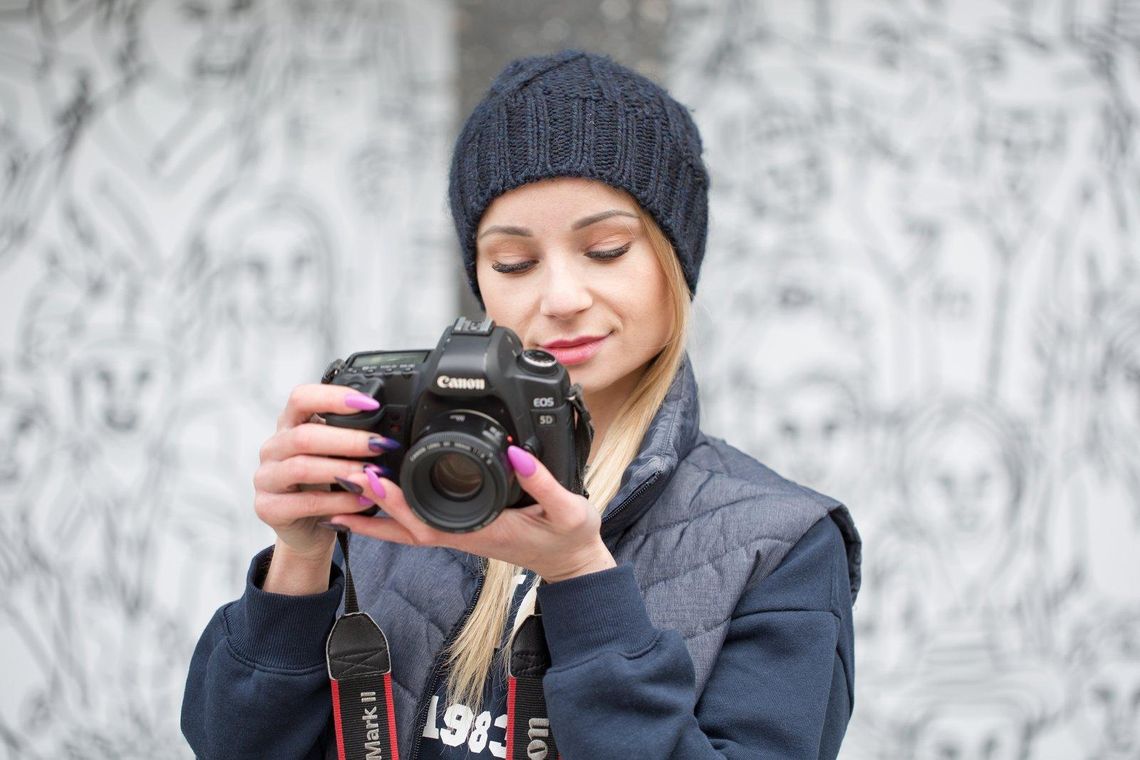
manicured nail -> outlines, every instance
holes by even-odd
[[[344,398],[345,405],[354,409],[369,411],[375,410],[379,408],[380,404],[376,399],[361,393],[351,393]]]
[[[519,447],[513,445],[508,447],[507,453],[509,461],[516,472],[523,477],[528,477],[532,475],[536,472],[537,466],[535,458],[527,451]]]
[[[372,500],[364,496],[358,496],[358,504],[363,507],[371,507],[375,506]]]
[[[359,485],[340,476],[334,476],[338,484],[347,491],[359,495],[363,493],[363,488]]]
[[[372,490],[378,498],[385,498],[386,494],[385,490],[376,471],[379,468],[373,469],[365,466],[364,471]]]
[[[323,528],[337,532],[350,532],[348,527],[343,525],[326,520],[318,522],[318,525]]]
[[[375,452],[380,453],[386,451],[395,451],[402,447],[398,441],[391,439],[380,437],[371,437],[368,442],[369,449]]]

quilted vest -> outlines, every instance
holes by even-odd
[[[847,508],[834,500],[786,480],[758,462],[720,440],[700,433],[696,382],[687,358],[649,429],[637,457],[626,470],[621,488],[603,512],[602,535],[618,562],[632,564],[651,620],[657,627],[677,630],[684,638],[695,668],[697,695],[703,690],[722,646],[734,608],[746,588],[768,576],[802,535],[820,519],[833,518],[845,539],[853,599],[859,588],[860,540]],[[351,545],[353,572],[361,609],[370,612],[387,634],[393,661],[393,690],[402,755],[409,752],[423,726],[427,696],[436,686],[437,657],[479,593],[482,560],[453,550],[387,544],[354,536]]]

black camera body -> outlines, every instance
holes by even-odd
[[[475,321],[461,318],[445,330],[434,350],[366,351],[331,363],[321,382],[348,386],[379,401],[380,409],[347,415],[326,414],[327,424],[369,431],[398,442],[402,447],[369,460],[387,469],[402,488],[408,504],[429,525],[452,532],[473,531],[491,522],[503,508],[523,507],[535,502],[518,484],[506,454],[508,445],[517,445],[533,453],[563,486],[581,494],[583,469],[593,434],[578,385],[571,385],[567,371],[550,353],[537,349],[524,350],[516,333],[489,320]]]

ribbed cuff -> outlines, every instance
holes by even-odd
[[[344,579],[341,570],[333,563],[330,570],[330,588],[321,594],[294,596],[265,592],[260,587],[274,549],[270,547],[255,556],[250,565],[244,595],[224,610],[229,641],[236,654],[263,669],[306,670],[325,665],[325,645],[343,595]]]
[[[554,667],[569,665],[603,650],[615,650],[627,655],[639,652],[653,642],[657,632],[649,619],[642,596],[631,567],[627,564],[618,567],[539,587],[538,598],[542,613],[544,630]]]

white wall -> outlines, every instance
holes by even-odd
[[[291,385],[317,380],[328,361],[355,349],[432,346],[455,310],[453,234],[446,210],[446,160],[452,137],[454,57],[449,4],[421,0],[375,3],[164,2],[142,4],[106,3],[4,3],[0,23],[0,555],[0,757],[164,758],[190,755],[178,729],[178,713],[189,653],[214,608],[239,593],[249,557],[272,538],[252,512],[251,473]]]
[[[698,295],[700,323],[694,345],[707,425],[794,479],[848,502],[865,537],[864,587],[857,605],[857,706],[843,758],[1140,758],[1140,284],[1137,280],[1140,216],[1140,4],[857,1],[790,2],[675,0],[667,57],[674,94],[691,105],[704,136],[713,178],[713,232]]]

